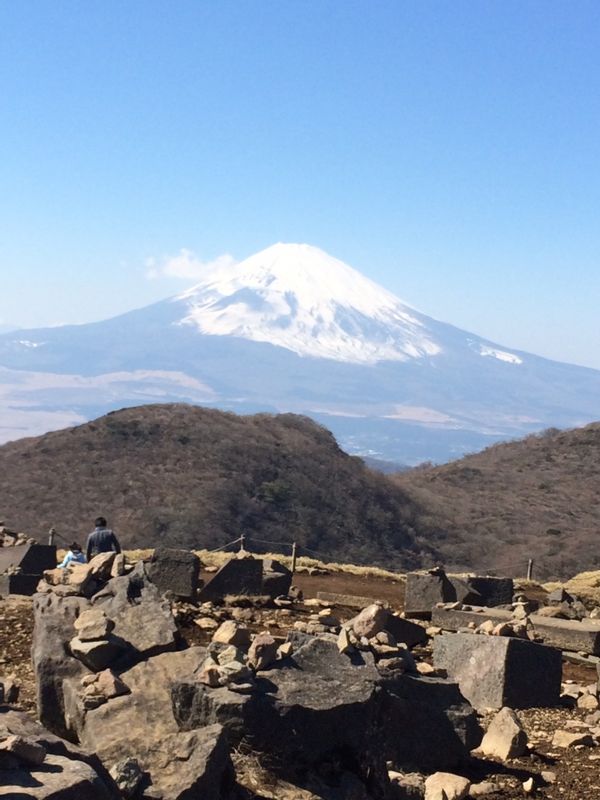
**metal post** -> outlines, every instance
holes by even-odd
[[[528,561],[527,570],[527,580],[532,580],[533,571],[533,567],[534,563],[533,559],[529,559]]]
[[[291,571],[293,575],[295,572],[296,567],[297,547],[297,543],[294,541],[292,544],[291,567]]]
[[[240,539],[240,552],[244,552],[245,550],[245,540],[246,538],[244,534],[241,534]]]
[[[48,537],[48,543],[50,546],[54,545],[55,535],[56,535],[56,531],[54,527],[49,528]]]

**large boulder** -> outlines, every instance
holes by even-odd
[[[160,593],[170,592],[179,598],[187,600],[195,600],[197,591],[200,568],[200,559],[192,552],[187,550],[161,547],[157,547],[150,560],[146,565],[146,572],[149,578],[157,587]]]
[[[247,554],[241,553],[224,564],[213,577],[200,591],[199,596],[202,601],[219,601],[228,596],[258,596],[262,594],[263,569],[263,563],[262,559],[252,557]]]
[[[177,648],[177,628],[168,602],[162,598],[158,588],[145,575],[143,562],[139,562],[135,569],[127,575],[112,578],[101,591],[92,598],[93,607],[102,611],[115,624],[111,634],[129,650],[131,660],[137,660]]]
[[[10,798],[29,798],[37,800],[102,800],[120,800],[121,796],[116,785],[97,756],[88,754],[76,746],[52,734],[23,712],[1,709],[0,714],[0,742],[17,737],[26,743],[31,751],[44,751],[43,759],[22,760],[18,755],[11,769],[0,769],[0,795]]]
[[[395,674],[382,678],[370,652],[340,653],[335,641],[296,633],[293,637],[293,654],[264,671],[257,671],[255,687],[248,695],[224,686],[214,688],[189,681],[174,682],[172,692],[174,716],[183,731],[215,723],[224,725],[234,746],[243,739],[257,749],[274,755],[283,763],[315,768],[324,761],[336,760],[370,786],[371,797],[383,796],[386,790],[385,761],[391,761],[402,769],[414,766],[442,770],[468,759],[470,750],[480,743],[481,733],[473,710],[452,682]]]
[[[71,687],[72,708],[70,718],[84,747],[98,754],[104,764],[111,768],[126,759],[135,759],[154,790],[160,792],[164,800],[177,800],[196,796],[212,800],[224,800],[233,782],[233,771],[224,730],[220,725],[203,726],[202,730],[181,732],[172,714],[171,689],[175,681],[192,681],[206,656],[205,648],[194,647],[183,651],[161,654],[140,663],[118,676],[130,693],[114,696],[96,708],[84,709],[84,698]]]
[[[79,615],[89,607],[89,600],[78,597],[60,597],[52,593],[35,595],[33,604],[34,624],[32,643],[32,663],[36,681],[38,716],[42,723],[51,731],[61,736],[69,736],[64,718],[63,680],[68,679],[79,679],[89,672],[82,662],[70,655],[67,645],[74,635],[74,624]]]
[[[129,688],[129,694],[116,697],[82,715],[73,713],[73,722],[79,726],[76,732],[83,747],[98,754],[105,764],[111,766],[122,758],[135,757],[144,765],[149,762],[148,748],[152,741],[158,741],[179,730],[172,713],[171,688],[174,681],[193,680],[195,672],[206,658],[206,648],[194,647],[181,651],[162,654],[141,662],[119,675],[120,680]]]
[[[408,573],[406,579],[405,608],[406,616],[427,619],[431,616],[432,608],[438,603],[460,602],[484,606],[497,606],[511,603],[514,589],[512,579],[487,576],[469,576],[448,575],[441,569],[436,569],[426,572],[416,572]]]
[[[382,730],[378,724],[381,695],[378,689],[379,674],[370,653],[354,653],[352,657],[340,654],[334,641],[306,636],[292,656],[280,662],[270,670],[256,672],[256,687],[252,695],[241,695],[224,687],[213,689],[190,682],[177,682],[173,688],[173,710],[179,724],[183,730],[196,729],[217,720],[225,725],[234,744],[242,737],[255,749],[271,754],[284,763],[313,768],[324,762],[335,761],[369,785],[373,797],[383,797],[388,784],[381,742]]]
[[[475,711],[462,695],[456,683],[436,677],[421,677],[403,674],[392,677],[383,684],[386,697],[384,702],[385,716],[381,724],[385,727],[384,746],[386,760],[391,761],[396,769],[422,771],[442,770],[455,767],[469,760],[471,750],[479,745],[482,735]]]
[[[140,761],[151,775],[151,787],[159,793],[163,800],[191,800],[196,797],[205,800],[225,800],[231,796],[235,781],[235,774],[224,729],[218,725],[212,725],[199,730],[171,734],[150,744],[148,748],[148,756]]]
[[[561,653],[557,649],[518,638],[497,636],[483,636],[467,633],[437,635],[434,640],[433,657],[435,667],[446,670],[449,677],[457,682],[462,693],[477,710],[491,709],[540,707],[557,705],[560,696],[562,669]]]

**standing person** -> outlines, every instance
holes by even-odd
[[[121,548],[117,538],[113,531],[107,527],[107,520],[101,516],[95,519],[95,530],[89,534],[87,542],[86,553],[88,562],[96,555],[100,553],[115,551],[117,554],[121,552]]]
[[[80,545],[76,543],[69,544],[69,549],[66,554],[62,562],[58,566],[61,568],[66,568],[68,564],[72,562],[79,563],[86,563],[86,558],[82,551]]]

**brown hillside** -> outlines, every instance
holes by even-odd
[[[172,404],[125,409],[73,428],[0,446],[0,514],[9,526],[43,537],[52,523],[64,538],[84,539],[95,516],[104,514],[126,547],[151,547],[161,543],[192,548],[216,547],[236,538],[243,532],[251,538],[254,549],[278,550],[276,543],[296,541],[330,560],[378,564],[397,571],[430,562],[427,545],[415,533],[417,512],[402,490],[366,468],[361,460],[344,454],[328,431],[306,418],[289,414],[242,416],[192,406]]]
[[[551,430],[515,442],[493,446],[480,453],[440,467],[421,468],[393,476],[393,481],[430,512],[420,522],[432,531],[431,544],[445,554],[446,562],[457,567],[503,570],[511,574],[523,574],[528,557],[535,558],[535,575],[542,577],[565,577],[581,570],[597,568],[600,563],[600,422],[586,427],[562,432]]]

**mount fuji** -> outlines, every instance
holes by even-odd
[[[330,428],[347,451],[410,465],[425,460],[446,461],[502,439],[512,438],[550,427],[575,427],[600,418],[600,371],[549,360],[505,347],[424,315],[347,265],[316,248],[305,244],[276,244],[237,264],[223,265],[207,273],[201,282],[179,295],[105,321],[76,326],[14,331],[0,336],[0,442],[85,421],[115,408],[153,402],[190,402],[241,412],[292,412],[308,414]]]

